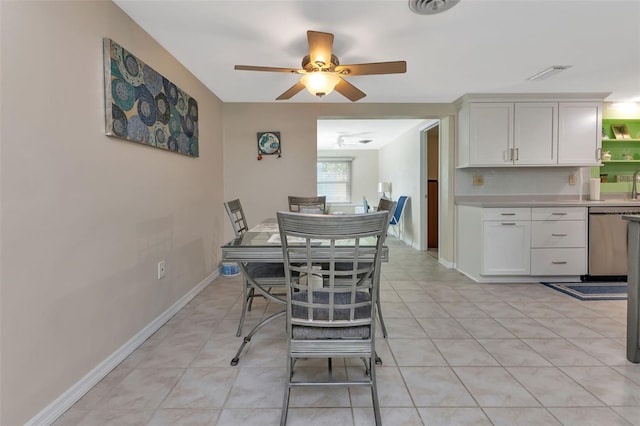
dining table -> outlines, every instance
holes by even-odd
[[[253,279],[246,269],[246,264],[251,262],[274,263],[283,263],[283,255],[277,218],[268,218],[251,228],[240,236],[233,239],[222,246],[222,262],[237,262],[241,272],[256,289],[267,299],[283,306],[282,310],[272,314],[258,322],[244,338],[239,348],[230,362],[233,367],[238,364],[240,355],[245,347],[259,330],[274,320],[286,314],[286,299],[275,294]],[[388,262],[389,250],[385,244],[380,257],[382,262]],[[376,363],[381,363],[380,358],[376,356]],[[375,239],[371,238],[371,245],[375,245]],[[366,244],[366,238],[361,244]],[[345,247],[350,247],[347,241]]]

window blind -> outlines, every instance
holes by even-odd
[[[317,195],[326,195],[328,203],[347,203],[351,201],[352,158],[336,157],[330,158],[318,158],[317,163]]]

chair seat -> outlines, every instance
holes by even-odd
[[[347,339],[368,339],[370,336],[370,326],[344,327],[328,327],[324,328],[318,327],[309,327],[292,325],[292,335],[293,339],[305,340],[326,339],[336,340]]]
[[[285,274],[284,267],[283,263],[271,263],[251,262],[246,265],[246,269],[249,274],[255,279],[264,278],[280,278],[284,279]]]
[[[320,327],[314,327],[300,326],[292,325],[292,337],[295,339],[367,339],[370,335],[370,326]],[[306,302],[308,297],[308,292],[304,291],[293,294],[291,298],[294,303],[292,304],[292,318],[308,319],[308,308],[295,303],[297,301]],[[334,293],[334,304],[339,306],[350,303],[351,292]],[[371,314],[371,309],[370,305],[355,308],[354,319],[370,318]],[[322,292],[313,292],[312,303],[327,304],[329,300],[329,294]],[[329,309],[313,308],[313,319],[321,321],[329,318]],[[334,320],[349,320],[349,309],[344,309],[334,308]],[[367,302],[371,299],[368,292],[356,292],[355,303]]]

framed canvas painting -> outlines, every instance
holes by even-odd
[[[198,142],[198,106],[197,101],[113,40],[104,38],[105,113],[106,135],[194,157],[199,157]]]

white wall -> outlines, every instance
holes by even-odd
[[[420,170],[422,163],[420,144],[420,129],[424,128],[426,121],[412,128],[398,137],[379,151],[379,180],[391,182],[391,198],[396,202],[401,195],[409,196],[400,225],[400,236],[406,243],[415,247],[419,247],[421,230],[420,221],[420,202],[421,197],[420,188]]]
[[[219,263],[223,221],[228,220],[222,211],[222,102],[110,1],[1,1],[1,144],[0,275],[1,291],[1,410],[0,425],[15,425],[27,422],[215,270]],[[200,155],[197,159],[105,136],[102,37],[112,38],[195,98],[199,106]],[[168,276],[157,281],[157,262],[165,259]]]

